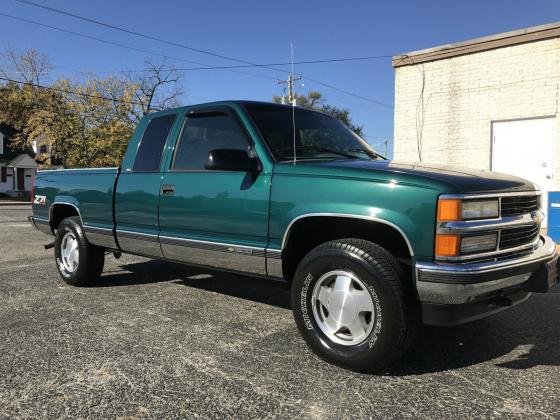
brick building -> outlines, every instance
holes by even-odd
[[[539,184],[542,190],[560,190],[560,123],[558,119],[560,72],[560,22],[407,53],[393,57],[395,72],[394,156],[398,160],[459,166],[509,173],[527,178]]]

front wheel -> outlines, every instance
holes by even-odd
[[[102,272],[104,264],[104,249],[89,244],[83,230],[79,217],[69,217],[61,221],[57,229],[54,247],[55,258],[58,271],[62,279],[68,284],[75,286],[86,286],[96,282],[99,278]]]
[[[392,255],[382,247],[368,241],[357,239],[342,239],[323,244],[312,250],[299,265],[292,284],[292,305],[295,321],[302,336],[314,352],[327,361],[356,371],[369,372],[379,371],[391,364],[404,353],[412,340],[417,326],[415,304],[404,286],[404,274],[400,265]]]

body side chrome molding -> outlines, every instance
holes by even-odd
[[[389,226],[395,229],[402,236],[406,243],[411,256],[414,256],[414,252],[411,244],[407,236],[401,228],[395,224],[384,219],[372,216],[358,215],[353,214],[337,213],[309,213],[298,216],[291,221],[287,227],[283,237],[281,249],[284,250],[286,246],[292,226],[298,221],[304,218],[313,217],[337,217],[353,219],[357,219],[381,223]]]
[[[277,259],[281,259],[282,257],[282,250],[272,249],[267,248],[266,251],[266,256],[269,258]]]
[[[266,271],[268,276],[276,278],[283,278],[283,268],[282,251],[275,249],[267,249],[265,250],[266,254]]]
[[[118,167],[96,167],[92,168],[74,168],[56,169],[38,170],[37,172],[42,174],[45,173],[45,174],[57,172],[79,171],[93,171],[104,170],[102,171],[115,170],[120,168]]]
[[[112,234],[113,230],[112,229],[99,227],[89,225],[85,225],[83,226],[86,231],[90,231],[101,234],[110,235],[112,236],[113,232]]]
[[[115,232],[115,237],[118,242],[120,249],[125,253],[131,253],[144,255],[153,258],[160,258],[163,256],[158,236],[153,234],[141,233],[131,231],[116,229]]]
[[[50,226],[50,223],[48,219],[34,216],[30,216],[29,215],[28,220],[36,230],[37,230],[48,235],[53,235],[53,232]]]
[[[160,235],[159,240],[164,258],[188,264],[193,264],[217,268],[228,269],[240,272],[246,272],[263,276],[266,276],[266,253],[265,248],[247,246],[181,238],[165,236]]]
[[[87,238],[89,242],[95,245],[107,248],[114,249],[118,249],[114,236],[112,229],[97,227],[88,225],[84,225],[83,228]]]
[[[159,235],[160,242],[163,244],[177,245],[202,249],[221,250],[225,252],[235,252],[239,249],[240,253],[251,252],[251,255],[258,255],[265,256],[265,249],[266,248],[235,244],[210,241],[190,239],[178,237]]]
[[[155,235],[152,233],[135,232],[131,230],[117,229],[116,228],[117,235],[120,235],[134,237],[136,236],[149,238],[148,241],[158,240],[159,235]]]
[[[121,237],[126,238],[137,240],[142,240],[150,242],[158,242],[159,240],[159,235],[130,231],[117,229],[116,231],[117,237]]]

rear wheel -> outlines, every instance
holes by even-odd
[[[413,338],[417,327],[416,305],[404,285],[405,277],[402,269],[394,257],[382,247],[368,241],[357,239],[342,239],[323,244],[312,250],[299,265],[292,284],[292,307],[298,329],[311,349],[327,361],[350,369],[365,372],[374,372],[384,369],[396,360],[405,352]]]
[[[57,229],[54,249],[56,262],[58,271],[62,279],[68,284],[75,286],[86,286],[95,282],[98,280],[102,272],[104,264],[104,249],[89,244],[83,230],[79,217],[69,217],[62,220]]]

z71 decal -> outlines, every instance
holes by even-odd
[[[34,198],[33,204],[44,206],[45,206],[46,202],[46,196],[42,195],[36,195]]]

